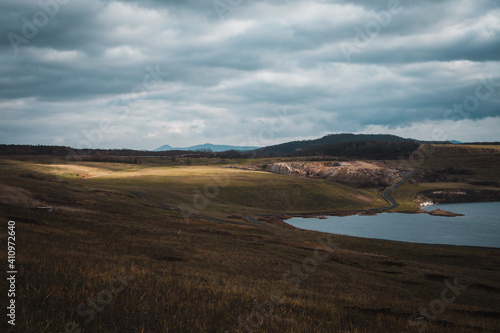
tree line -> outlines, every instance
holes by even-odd
[[[141,163],[140,157],[163,157],[172,158],[188,156],[195,158],[221,158],[226,159],[276,157],[295,157],[306,156],[323,159],[329,156],[348,158],[381,159],[389,159],[408,158],[410,154],[420,146],[419,142],[412,140],[366,141],[339,142],[312,146],[297,149],[295,144],[283,146],[287,149],[266,149],[269,147],[246,151],[229,150],[224,152],[200,151],[183,151],[179,150],[165,151],[147,151],[127,149],[75,149],[65,146],[31,145],[0,145],[0,155],[41,155],[64,156],[69,160],[76,161],[96,161],[100,162]]]

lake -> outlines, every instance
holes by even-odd
[[[435,204],[424,208],[429,211],[436,209],[441,209],[457,213],[465,214],[465,216],[451,217],[434,216],[426,214],[383,213],[371,216],[362,216],[354,215],[342,217],[326,215],[327,219],[309,218],[292,218],[285,221],[298,228],[351,236],[408,242],[419,243],[461,245],[500,248],[500,202],[487,202],[480,203]]]

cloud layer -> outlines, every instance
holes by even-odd
[[[246,0],[184,1],[154,1],[42,0],[38,2],[23,0],[4,0],[1,5],[0,50],[0,143],[62,144],[80,148],[87,147],[153,149],[160,145],[185,146],[207,142],[240,145],[264,145],[340,132],[382,132],[423,139],[454,139],[468,141],[500,141],[500,58],[500,6],[498,0],[420,1],[403,0],[315,1],[250,1]]]

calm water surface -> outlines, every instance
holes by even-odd
[[[436,209],[442,209],[457,213],[465,214],[465,216],[457,217],[450,217],[432,216],[428,214],[418,214],[384,213],[373,216],[361,216],[355,215],[343,217],[329,216],[325,219],[309,218],[292,218],[285,221],[298,228],[352,236],[419,243],[443,244],[494,247],[500,248],[500,202],[481,203],[439,204],[423,208],[429,211]]]

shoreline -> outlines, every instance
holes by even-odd
[[[291,218],[298,217],[298,218],[327,219],[327,216],[336,216],[340,217],[356,215],[361,216],[370,216],[377,215],[381,213],[389,213],[393,214],[397,213],[404,214],[427,214],[435,216],[452,217],[466,216],[460,213],[455,213],[441,209],[437,209],[430,211],[420,208],[423,207],[427,207],[440,204],[463,204],[470,203],[493,202],[500,202],[500,201],[472,201],[470,202],[450,202],[434,203],[421,206],[415,211],[399,211],[395,212],[391,211],[385,211],[382,209],[375,209],[355,211],[325,212],[296,213],[286,214],[277,214],[248,216],[247,218],[251,217],[259,221],[275,225],[279,225],[288,228],[293,228],[300,229],[289,224],[285,221]]]
[[[350,220],[331,219],[326,223],[317,219],[312,221],[297,219],[292,222],[294,227],[302,231],[312,231],[349,237],[396,242],[411,244],[426,244],[440,246],[471,247],[500,249],[497,241],[500,230],[495,222],[495,213],[498,209],[499,200],[494,202],[473,202],[460,204],[488,204],[486,205],[470,206],[459,211],[466,214],[457,214],[438,209],[436,214],[428,213],[430,215],[447,217],[452,216],[469,216],[464,219],[453,220],[441,219],[435,221],[432,217],[388,217],[381,216],[374,220],[357,218]],[[475,221],[483,221],[487,228],[493,228],[490,235],[482,235],[481,229],[476,235]],[[449,232],[448,228],[456,228],[457,235],[448,239]],[[378,230],[379,223],[382,229]],[[433,232],[435,224],[437,229]]]

